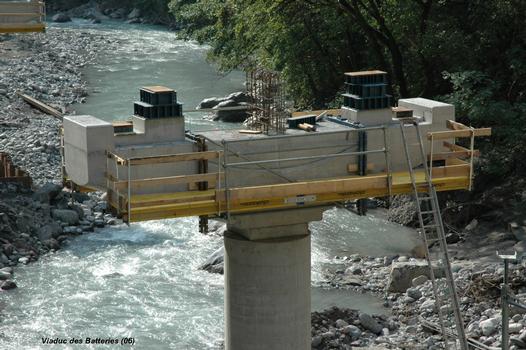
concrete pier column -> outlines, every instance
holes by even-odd
[[[228,224],[228,231],[225,235],[225,344],[226,350],[300,350],[309,349],[311,345],[311,329],[310,316],[311,300],[310,291],[311,285],[310,274],[311,266],[309,221],[316,221],[321,219],[322,208],[284,211],[233,216]]]

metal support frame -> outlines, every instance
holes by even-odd
[[[227,209],[227,220],[230,221],[230,194],[231,196],[228,180],[228,153],[227,142],[224,140],[222,140],[223,150],[223,167],[224,171],[225,187],[225,193]]]
[[[382,130],[383,131],[383,135],[385,154],[386,171],[387,175],[387,182],[389,194],[388,205],[388,207],[390,207],[392,200],[392,178],[390,160],[390,149],[389,147],[386,126],[384,126]]]
[[[508,285],[509,281],[509,262],[517,262],[517,251],[512,255],[500,254],[497,250],[496,254],[499,258],[503,260],[504,266],[504,271],[503,282],[501,285],[501,298],[502,316],[501,320],[502,326],[502,350],[509,350],[509,338],[510,340],[509,331],[509,306],[511,305],[526,311],[526,305],[521,303],[513,294],[510,289]]]

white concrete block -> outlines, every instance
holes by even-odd
[[[106,168],[106,161],[105,150],[113,150],[113,128],[112,124],[94,117],[86,115],[80,116],[67,116],[63,118],[65,156],[66,170],[69,177],[72,181],[79,185],[103,189],[105,186],[105,180],[104,175]]]

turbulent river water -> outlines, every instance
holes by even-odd
[[[106,228],[74,239],[61,251],[44,257],[36,263],[16,268],[16,282],[20,288],[0,295],[0,349],[48,349],[50,345],[43,345],[41,338],[135,337],[138,349],[215,349],[223,338],[223,277],[198,270],[197,266],[222,244],[222,238],[204,236],[198,232],[196,218],[184,218]],[[104,34],[107,40],[120,40],[122,44],[117,52],[102,54],[95,64],[86,68],[85,75],[91,87],[98,92],[89,97],[86,104],[77,106],[78,113],[88,113],[108,120],[125,118],[130,115],[132,102],[137,98],[138,88],[143,85],[162,84],[177,88],[182,101],[193,108],[203,97],[224,95],[243,88],[243,75],[237,71],[221,77],[205,59],[206,49],[195,44],[176,40],[175,35],[160,28],[119,24],[89,26],[80,21],[66,27]],[[356,308],[372,313],[385,313],[378,298],[345,290],[329,290],[322,288],[324,270],[338,263],[334,257],[356,253],[379,256],[409,252],[415,241],[414,231],[388,222],[378,212],[362,218],[342,209],[333,209],[325,212],[323,221],[312,223],[312,308],[317,311],[334,305]],[[194,128],[234,127],[203,120],[197,115],[186,123]],[[65,345],[61,348],[79,348],[73,345]]]

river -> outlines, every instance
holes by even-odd
[[[223,336],[223,277],[198,270],[198,266],[223,243],[221,238],[199,234],[196,217],[109,227],[72,239],[64,249],[41,258],[38,262],[16,268],[16,282],[20,288],[0,295],[0,349],[47,349],[50,345],[43,345],[41,338],[135,337],[138,349],[216,349]],[[87,104],[76,106],[77,113],[94,115],[107,120],[124,119],[131,114],[133,101],[138,98],[138,88],[144,85],[166,85],[177,89],[181,100],[188,106],[194,107],[202,98],[223,95],[243,89],[243,74],[237,71],[222,76],[205,60],[206,48],[195,44],[176,40],[175,34],[154,26],[137,26],[115,23],[91,26],[80,20],[64,26],[103,34],[109,40],[118,40],[123,43],[118,51],[102,55],[94,65],[86,68],[85,76],[94,92],[87,100]],[[312,239],[312,310],[318,310],[335,305],[362,309],[370,313],[386,313],[379,298],[344,290],[327,290],[322,288],[324,270],[338,263],[334,257],[356,253],[378,256],[409,253],[416,241],[414,231],[386,221],[379,212],[362,218],[342,209],[326,210],[323,221],[311,223]],[[197,114],[186,120],[191,129],[236,127],[204,120]],[[63,345],[63,349],[79,347],[74,345]]]

